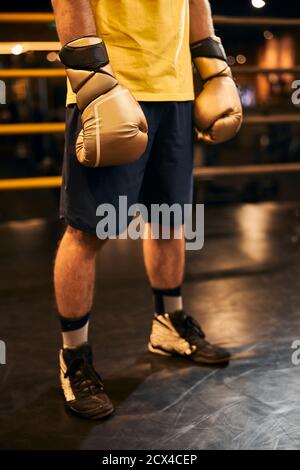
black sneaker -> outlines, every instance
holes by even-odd
[[[148,346],[150,352],[162,355],[178,355],[186,357],[196,362],[209,364],[224,363],[230,361],[230,353],[226,350],[220,347],[212,345],[206,341],[205,336],[200,326],[192,317],[188,315],[181,309],[171,314],[166,313],[162,315],[156,315],[153,320],[152,329]]]
[[[86,343],[75,349],[62,349],[60,352],[60,379],[67,406],[71,411],[85,418],[92,419],[100,419],[112,414],[114,410],[113,405],[104,391],[103,384],[101,378],[93,367],[92,358],[92,351],[89,345]]]

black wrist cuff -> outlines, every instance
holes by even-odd
[[[190,45],[191,53],[193,59],[198,57],[213,58],[222,60],[227,63],[227,57],[222,44],[221,44],[211,37],[195,42]]]
[[[68,44],[63,47],[60,52],[59,55],[61,61],[66,67],[74,69],[82,70],[95,71],[109,63],[109,60],[105,44],[102,42],[97,44],[93,45],[78,47],[73,47],[68,45]]]

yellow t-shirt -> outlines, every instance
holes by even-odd
[[[113,69],[119,82],[130,90],[138,101],[185,101],[194,99],[191,57],[189,47],[189,0],[92,0],[92,5],[99,35],[105,42]],[[67,104],[76,102],[75,96],[68,84]]]

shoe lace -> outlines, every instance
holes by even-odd
[[[85,396],[91,394],[95,394],[98,392],[103,390],[103,384],[100,375],[96,371],[93,366],[89,357],[85,356],[80,356],[74,358],[64,374],[66,379],[68,376],[72,381],[73,385],[81,396]]]
[[[186,337],[193,341],[201,339],[202,341],[205,339],[205,335],[203,331],[197,321],[192,317],[184,313],[183,318],[183,325],[185,332]]]

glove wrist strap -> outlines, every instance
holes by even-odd
[[[194,59],[198,57],[202,57],[221,60],[227,63],[227,57],[225,51],[223,47],[220,39],[216,37],[209,37],[199,41],[193,42],[190,46],[191,51],[192,59]]]
[[[79,70],[96,71],[105,66],[109,63],[109,60],[106,48],[104,42],[96,36],[88,36],[76,39],[66,44],[61,50],[59,54],[62,63],[68,68]]]
[[[222,75],[227,75],[231,76],[230,70],[227,63],[227,59],[226,54],[223,47],[220,39],[216,37],[210,37],[199,41],[195,42],[191,44],[191,54],[195,65],[200,75],[202,81],[204,82],[212,78]]]

